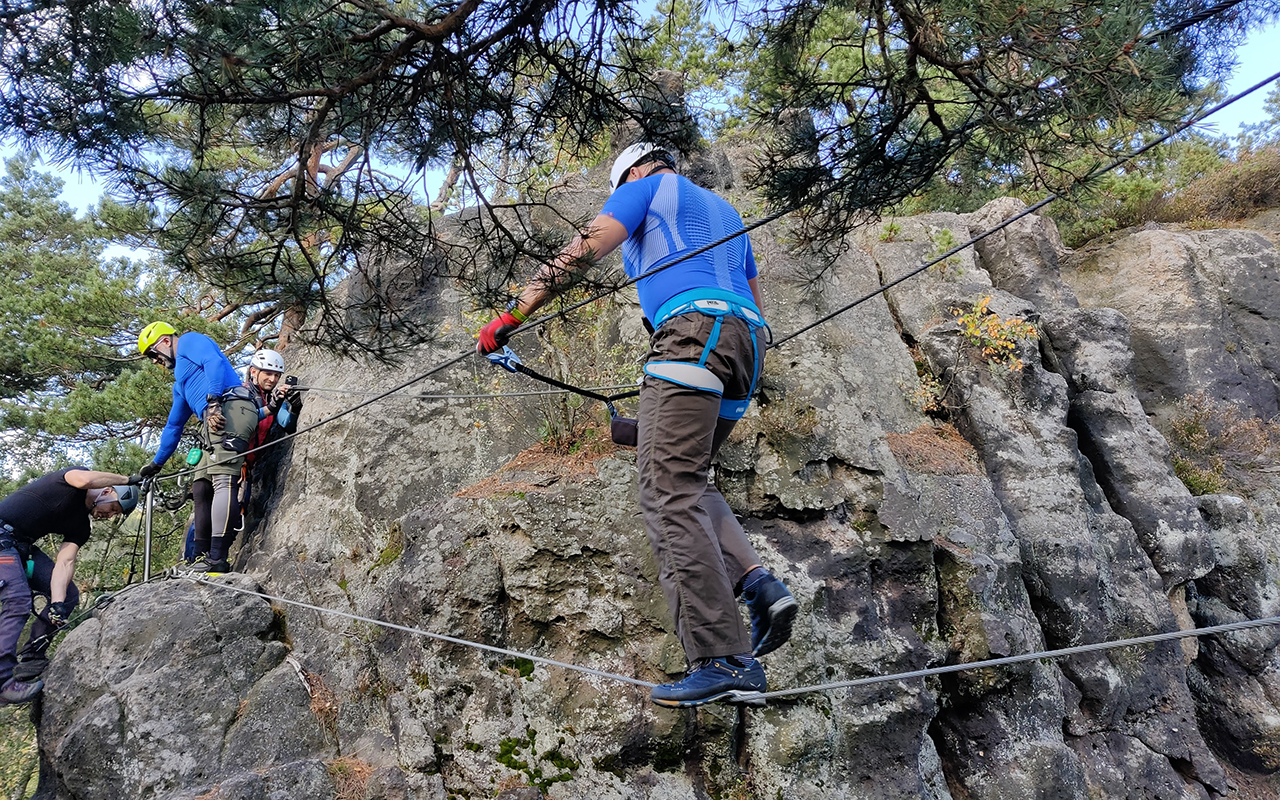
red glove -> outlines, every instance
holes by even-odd
[[[505,311],[496,318],[482,328],[478,335],[477,350],[480,354],[485,355],[495,352],[507,344],[512,334],[523,322],[510,311]]]

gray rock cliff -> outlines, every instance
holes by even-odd
[[[1047,219],[1030,216],[953,260],[770,352],[759,398],[720,455],[715,477],[768,565],[802,603],[791,643],[765,658],[771,689],[810,685],[1280,614],[1280,511],[1270,479],[1254,496],[1192,495],[1173,472],[1168,443],[1154,424],[1176,399],[1201,390],[1269,416],[1277,412],[1277,251],[1262,235],[1237,231],[1137,231],[1071,254]],[[398,798],[929,798],[933,800],[1274,797],[1280,785],[1280,631],[1274,629],[783,698],[762,709],[660,710],[642,688],[184,581],[137,588],[69,635],[56,654],[39,718],[43,798]],[[265,519],[239,550],[240,575],[216,579],[322,607],[659,683],[684,670],[639,519],[634,455],[590,429],[575,453],[557,453],[538,442],[549,418],[545,399],[456,400],[397,397],[283,447],[264,477]],[[753,237],[773,331],[786,334],[924,262],[949,235],[960,242],[1020,210],[1004,199],[970,215],[936,214],[895,221],[896,234],[867,229],[822,271],[790,243],[785,222]],[[387,388],[470,346],[455,287],[432,286],[422,312],[441,326],[441,338],[389,368],[304,354],[304,383],[356,392]],[[987,296],[996,314],[1033,321],[1040,338],[1018,343],[1021,370],[992,368],[966,341],[954,313]],[[633,301],[621,296],[598,310],[595,334],[577,339],[568,366],[645,351]],[[473,361],[423,381],[412,392],[434,394],[539,388]],[[565,218],[584,215],[601,195],[596,174],[561,193]],[[342,410],[360,396],[312,393],[308,421]],[[708,179],[746,209],[729,156]],[[513,345],[531,356],[540,349],[531,335]]]

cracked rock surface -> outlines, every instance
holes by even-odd
[[[1263,237],[1239,231],[1131,232],[1077,254],[1065,250],[1051,222],[1032,215],[938,268],[769,353],[758,399],[722,451],[714,476],[769,568],[788,584],[801,606],[791,643],[765,658],[771,689],[824,683],[1280,614],[1280,496],[1267,477],[1253,497],[1192,496],[1173,472],[1168,444],[1152,423],[1176,397],[1204,389],[1266,414],[1276,406],[1272,301],[1254,296],[1275,281],[1275,250]],[[1280,631],[1270,630],[783,698],[758,711],[716,706],[688,712],[655,708],[640,687],[317,613],[178,581],[134,590],[67,637],[52,665],[40,725],[44,798],[330,798],[344,785],[350,797],[427,800],[461,797],[689,800],[708,798],[924,798],[942,800],[1275,798],[1280,787]],[[266,520],[243,545],[234,582],[308,603],[657,683],[684,670],[638,514],[634,453],[599,442],[565,455],[538,447],[539,403],[396,399],[296,440],[265,469]],[[788,250],[786,224],[753,238],[773,330],[788,333],[926,261],[949,236],[960,242],[1022,209],[1006,198],[969,215],[937,214],[897,221],[894,235],[868,229],[828,266]],[[303,353],[298,373],[307,384],[362,391],[393,386],[470,345],[457,327],[392,369]],[[965,345],[953,312],[989,295],[991,310],[1035,322],[1041,338],[1020,344],[1021,371],[993,370]],[[644,351],[635,305],[622,297],[601,312],[600,340]],[[494,376],[478,361],[422,382],[421,392],[474,392]],[[454,320],[464,301],[451,286],[432,286],[422,304],[424,320]],[[565,218],[587,215],[601,200],[597,175],[559,196]],[[317,393],[308,400],[309,420],[346,408],[351,397]],[[741,206],[731,152],[709,178]],[[921,410],[929,379],[945,391],[946,410]],[[1181,268],[1159,273],[1140,262],[1158,248]],[[503,378],[504,389],[527,390],[522,378]]]

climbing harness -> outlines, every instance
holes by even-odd
[[[709,393],[722,398],[719,417],[732,420],[740,420],[748,408],[758,380],[762,360],[756,352],[755,333],[763,328],[771,337],[771,332],[761,313],[754,303],[731,292],[708,288],[697,288],[680,293],[666,301],[658,310],[654,324],[655,330],[660,329],[670,319],[687,314],[696,313],[713,318],[714,322],[700,357],[696,363],[676,361],[649,361],[643,369],[647,375],[679,385]],[[730,316],[742,320],[751,331],[753,373],[749,389],[745,398],[732,399],[723,397],[724,384],[705,366],[708,358],[717,346],[724,319]]]

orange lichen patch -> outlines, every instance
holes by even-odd
[[[921,473],[947,475],[981,474],[977,453],[951,424],[933,425],[925,424],[906,434],[888,433],[887,438],[891,452],[904,467]]]
[[[492,475],[458,492],[454,496],[474,499],[490,497],[501,494],[546,492],[552,486],[562,481],[580,481],[596,477],[596,462],[620,449],[611,442],[606,431],[601,435],[583,436],[580,446],[567,453],[545,443],[539,443],[523,451]]]

